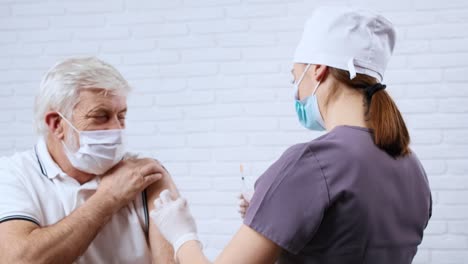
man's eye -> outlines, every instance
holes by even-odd
[[[93,119],[104,120],[108,119],[106,118],[108,117],[104,115],[102,116],[92,116]]]

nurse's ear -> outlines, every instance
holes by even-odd
[[[53,135],[60,140],[63,140],[64,136],[64,131],[63,122],[61,122],[62,119],[58,113],[54,111],[50,111],[46,113],[45,118],[45,124],[46,122],[48,128],[51,135]]]
[[[315,64],[311,66],[312,70],[311,68],[312,78],[315,80],[313,81],[319,82],[319,81],[323,83],[328,75],[328,66],[324,65],[315,65]]]

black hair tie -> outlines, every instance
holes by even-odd
[[[366,96],[367,101],[369,104],[372,98],[375,93],[386,88],[386,85],[379,83],[373,85],[365,87],[364,89]]]

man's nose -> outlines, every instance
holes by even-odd
[[[106,129],[110,130],[115,129],[123,129],[123,127],[121,122],[118,117],[119,116],[115,116],[111,118],[108,123]]]

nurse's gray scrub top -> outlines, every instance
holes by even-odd
[[[371,132],[365,128],[346,126],[339,126],[325,135],[310,142],[296,145],[288,149],[258,180],[255,187],[255,192],[245,218],[244,223],[278,245],[284,250],[278,263],[337,264],[404,264],[411,263],[423,236],[423,232],[430,218],[432,209],[431,195],[426,175],[417,157],[413,153],[396,160],[377,147],[373,142]]]

